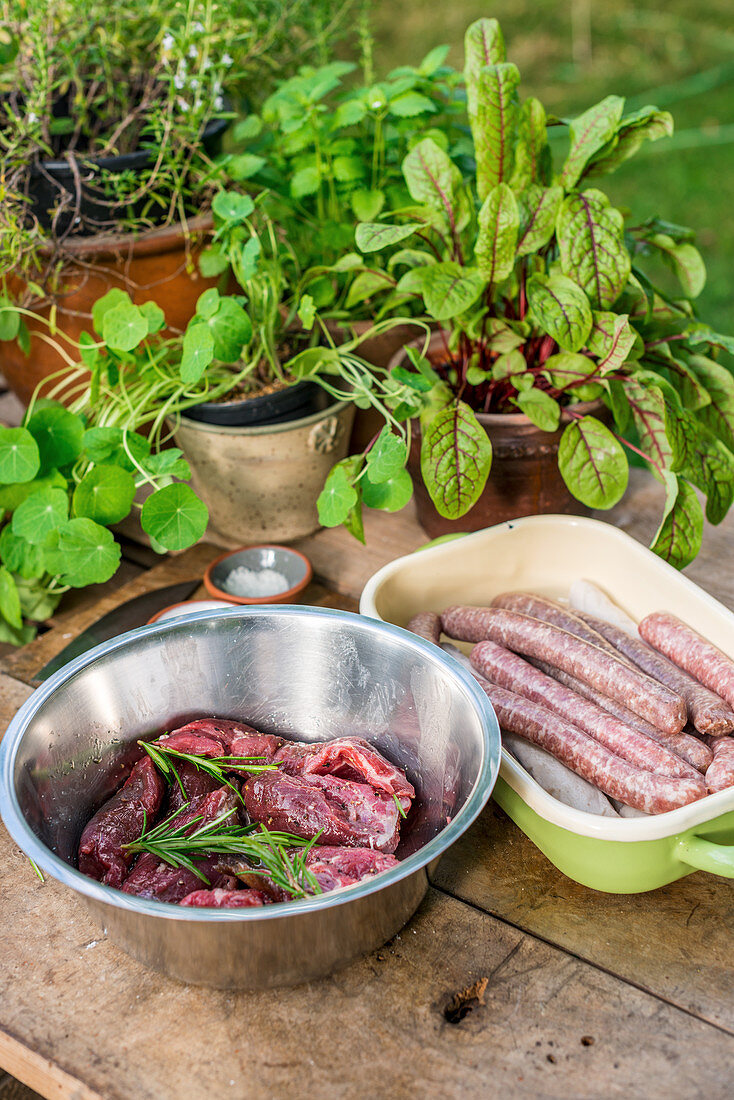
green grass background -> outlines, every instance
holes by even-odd
[[[673,112],[676,135],[646,147],[616,173],[598,182],[616,205],[629,208],[637,219],[653,214],[693,227],[708,270],[708,282],[696,305],[702,318],[724,333],[734,332],[732,261],[734,257],[734,0],[652,0],[596,0],[503,0],[490,4],[474,0],[376,0],[374,21],[378,44],[375,59],[380,72],[404,63],[417,63],[435,44],[451,43],[450,63],[463,66],[463,33],[468,23],[482,16],[496,17],[503,27],[509,60],[516,62],[522,75],[521,93],[539,96],[548,109],[564,116],[574,115],[610,93],[627,96],[630,109],[652,102]]]

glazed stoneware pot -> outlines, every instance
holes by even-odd
[[[248,427],[231,427],[202,423],[183,416],[176,431],[176,443],[183,450],[192,470],[192,485],[208,507],[210,517],[206,538],[228,549],[245,544],[288,541],[313,533],[319,526],[316,502],[331,467],[346,456],[354,414],[354,406],[346,401],[330,404],[324,391],[321,410],[296,420]]]
[[[136,305],[153,300],[162,308],[171,331],[182,331],[195,312],[198,296],[219,280],[201,278],[195,260],[212,228],[211,216],[206,215],[188,221],[185,233],[181,224],[151,230],[136,237],[125,235],[78,237],[64,245],[68,260],[57,292],[40,306],[32,305],[36,313],[48,318],[55,303],[57,328],[76,341],[83,330],[92,332],[92,306],[97,299],[115,286],[127,291]],[[0,343],[0,371],[19,398],[27,404],[38,383],[66,365],[61,357],[39,334],[49,331],[43,323],[30,323],[31,341],[30,355],[26,356],[14,340]],[[9,290],[14,298],[23,292],[21,281],[11,279]]]
[[[516,517],[545,513],[587,515],[590,511],[570,494],[558,469],[557,458],[560,439],[571,418],[567,410],[563,410],[559,429],[553,433],[540,430],[522,413],[477,414],[477,419],[491,439],[493,451],[492,468],[485,488],[476,504],[459,519],[447,519],[437,512],[422,479],[420,468],[421,429],[418,420],[411,422],[411,444],[408,467],[413,482],[419,523],[432,538],[459,531],[476,531]],[[595,415],[604,418],[606,411],[601,401],[575,404],[575,413]],[[443,338],[437,333],[432,337],[428,357],[438,362],[444,350]],[[400,353],[392,360],[391,367],[401,363],[405,353]]]

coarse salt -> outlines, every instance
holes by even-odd
[[[242,597],[259,598],[275,595],[287,591],[291,584],[286,577],[277,570],[269,569],[256,570],[239,565],[228,574],[222,585],[223,589],[230,594]]]

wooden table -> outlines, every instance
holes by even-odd
[[[566,879],[492,803],[473,828],[446,854],[416,917],[385,947],[323,981],[277,992],[236,994],[186,987],[143,969],[110,943],[70,892],[49,879],[42,884],[4,831],[0,828],[0,1066],[48,1098],[141,1100],[297,1097],[358,1098],[470,1097],[500,1094],[511,1097],[730,1097],[734,1057],[733,884],[699,872],[654,893],[622,897],[595,893]],[[131,545],[126,548],[127,587],[82,596],[45,636],[7,659],[0,677],[0,722],[3,728],[30,690],[33,673],[77,631],[126,595],[198,574],[217,551],[205,545],[149,568],[153,557]],[[323,532],[298,544],[311,556],[318,579],[305,594],[305,601],[353,609],[364,581],[382,563],[426,541],[409,510],[398,516],[369,516],[367,549],[361,548],[340,530]],[[704,550],[688,574],[734,608],[734,517],[718,529],[706,531]],[[607,519],[645,541],[654,530],[660,502],[658,487],[641,474],[623,503]]]

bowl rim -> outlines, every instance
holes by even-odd
[[[12,719],[0,744],[0,815],[12,839],[41,870],[89,900],[144,915],[182,921],[248,921],[269,920],[341,906],[398,883],[435,860],[467,830],[487,804],[499,774],[501,748],[499,724],[491,704],[469,673],[439,648],[402,628],[351,612],[300,605],[228,608],[142,626],[98,645],[54,673],[23,704]],[[350,886],[307,899],[243,909],[222,909],[187,907],[129,895],[86,876],[50,850],[30,828],[20,808],[14,789],[13,776],[17,754],[29,723],[53,693],[99,659],[126,647],[129,643],[156,633],[163,635],[190,628],[198,622],[260,615],[265,613],[279,617],[307,615],[357,624],[374,634],[393,636],[445,669],[474,706],[482,726],[482,752],[477,775],[465,803],[447,826],[416,852],[391,869]]]
[[[253,605],[265,605],[277,603],[287,603],[291,597],[304,590],[313,579],[313,570],[310,560],[302,552],[282,544],[262,543],[264,544],[247,544],[231,550],[226,551],[210,562],[205,571],[203,577],[204,586],[211,596],[244,606]],[[243,551],[269,549],[284,551],[302,560],[306,567],[306,571],[303,579],[290,588],[268,596],[260,597],[245,597],[236,595],[219,588],[212,580],[212,574],[215,567],[228,558]]]

